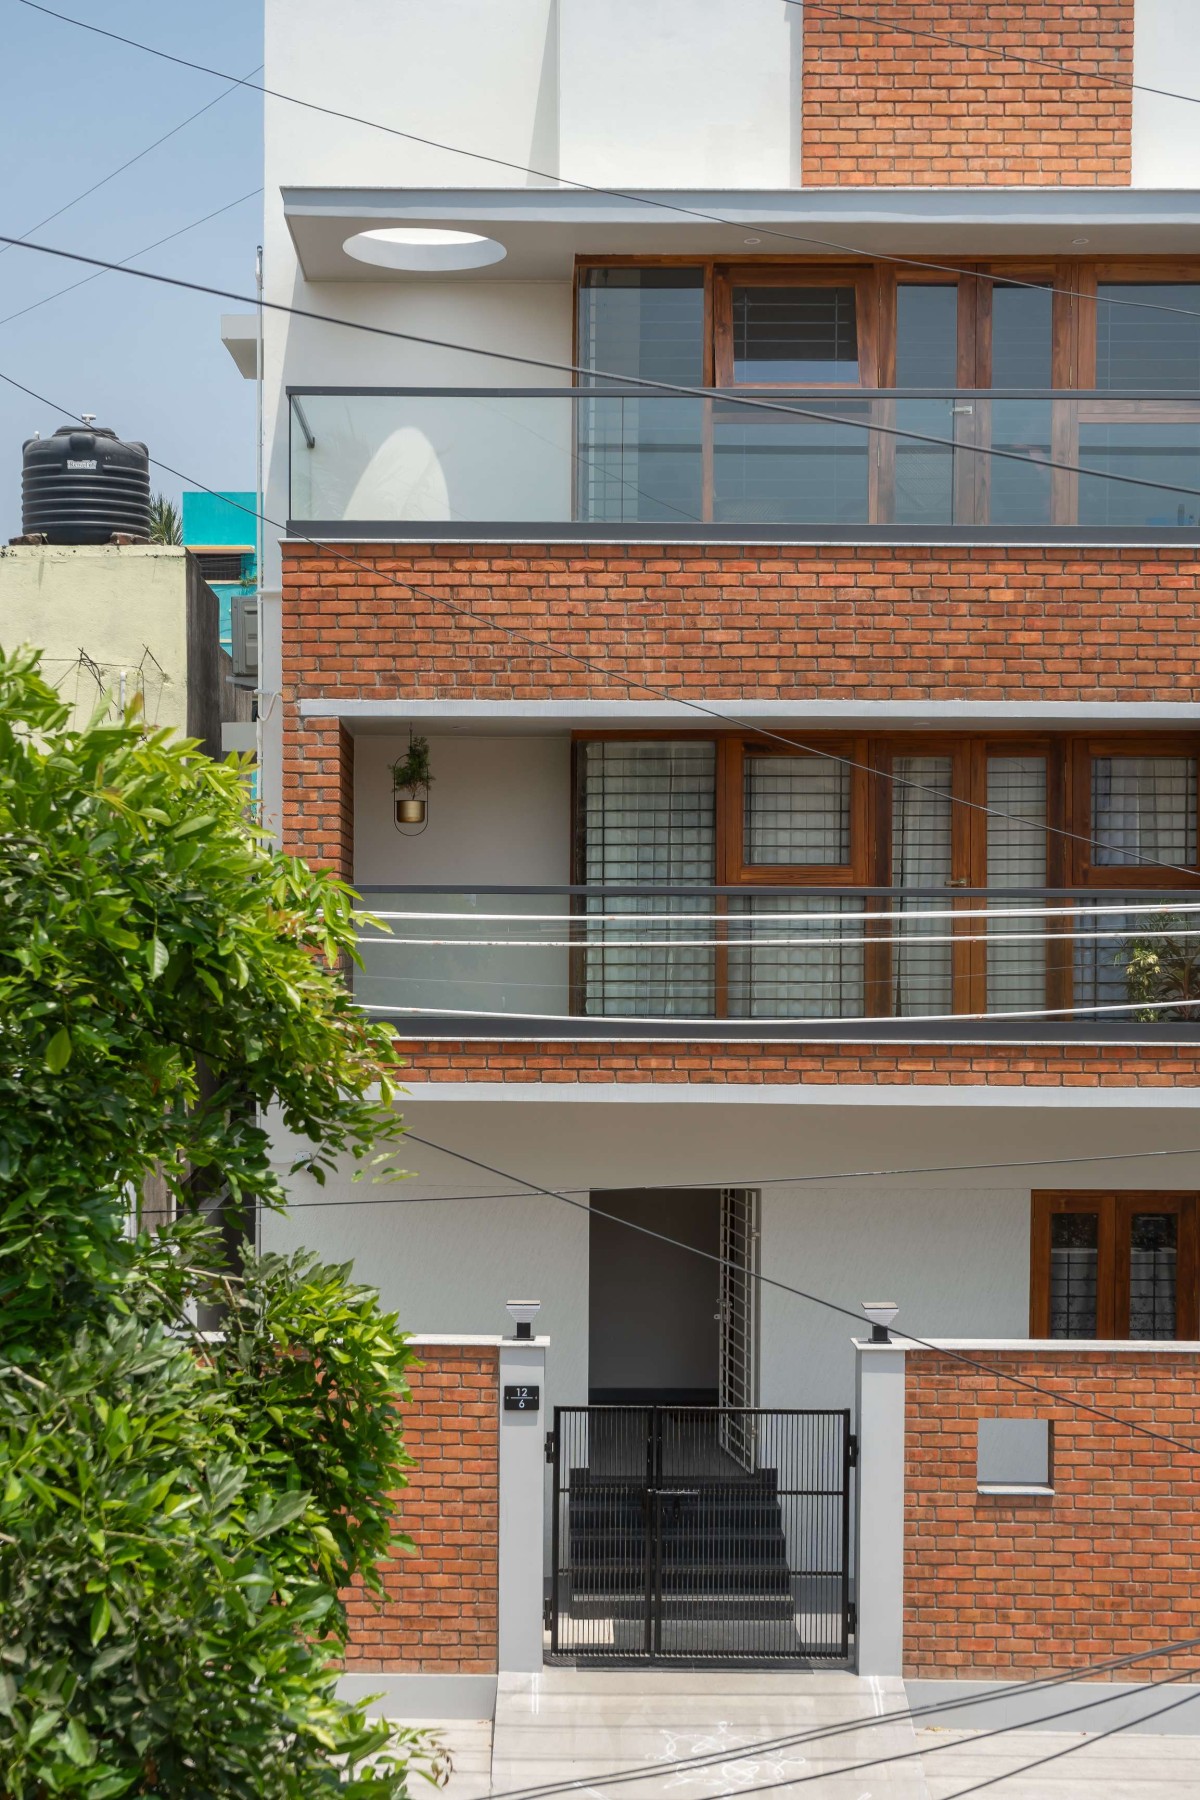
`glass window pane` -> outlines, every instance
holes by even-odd
[[[648,269],[628,268],[589,269],[582,273],[579,292],[579,360],[583,365],[617,375],[698,384],[704,380],[704,277],[701,269],[676,268]]]
[[[1050,1336],[1056,1338],[1095,1338],[1097,1331],[1097,1289],[1099,1226],[1099,1213],[1054,1213],[1051,1222],[1050,1312]]]
[[[1142,1213],[1133,1215],[1131,1222],[1130,1262],[1130,1313],[1129,1336],[1134,1339],[1170,1339],[1176,1337],[1176,1286],[1178,1235],[1178,1216],[1173,1213]]]
[[[893,886],[944,889],[952,876],[952,762],[948,756],[900,756],[894,760],[892,790]],[[893,947],[893,1003],[896,1014],[949,1013],[952,1006],[951,922],[947,919],[925,919],[908,926],[897,923]],[[896,899],[896,910],[940,908],[937,898],[917,894],[910,900]]]
[[[900,283],[897,290],[896,387],[955,387],[957,383],[957,320],[958,290],[955,284]]]
[[[855,287],[769,285],[760,287],[737,286],[733,292],[734,380],[752,383],[858,383],[859,377]]]
[[[616,741],[586,742],[580,750],[577,813],[581,835],[580,862],[585,883],[615,886],[705,886],[715,880],[715,745],[702,741]],[[589,923],[583,1003],[588,1014],[634,1017],[709,1016],[713,1006],[713,953],[710,944],[690,941],[714,936],[707,922],[663,921],[662,914],[711,913],[711,895],[624,896],[604,892],[586,902],[589,915],[616,915]],[[607,949],[605,939],[619,940]]]
[[[741,1018],[820,1018],[861,1017],[864,1011],[863,899],[817,892],[806,896],[751,895],[729,901],[728,1003],[730,1016]]]
[[[1024,388],[1049,389],[1052,385],[1052,317],[1053,295],[1049,288],[1014,286],[995,283],[992,289],[992,318],[991,387],[996,388]]]
[[[1114,283],[1099,283],[1096,308],[1097,350],[1096,388],[1104,390],[1196,391],[1200,384],[1200,283]],[[1107,299],[1118,302],[1135,301],[1141,305],[1106,304]]]
[[[1097,756],[1092,760],[1091,831],[1096,842],[1090,853],[1096,867],[1138,866],[1158,862],[1192,865],[1196,858],[1197,764],[1194,758],[1163,756]]]
[[[748,755],[744,764],[745,856],[747,864],[844,866],[850,862],[850,771],[844,764],[810,755]]]
[[[987,776],[987,887],[992,889],[1045,887],[1047,874],[1047,782],[1044,756],[988,756]],[[1046,953],[1041,921],[1024,913],[1007,921],[1002,914],[988,921],[989,942],[987,960],[987,1002],[989,1011],[1045,1006]],[[1026,899],[1009,904],[1028,907],[1039,903]],[[989,897],[989,908],[998,905]]]

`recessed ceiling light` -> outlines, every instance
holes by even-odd
[[[748,245],[757,245],[761,242],[761,238],[756,236],[748,236],[744,238],[744,243]]]
[[[372,229],[355,234],[345,240],[343,247],[347,255],[359,261],[380,267],[417,272],[455,271],[483,267],[503,260],[507,254],[505,246],[488,237],[460,230],[406,227]]]
[[[1071,241],[1074,246],[1086,246],[1090,241],[1087,236],[1073,238]]]

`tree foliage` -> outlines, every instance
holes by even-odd
[[[153,1796],[157,1800],[300,1800],[328,1791],[397,1800],[429,1747],[394,1737],[336,1699],[335,1660],[347,1634],[340,1592],[355,1577],[378,1590],[382,1559],[399,1549],[390,1520],[407,1461],[396,1418],[409,1354],[396,1322],[350,1274],[309,1256],[246,1255],[232,1270],[202,1203],[282,1206],[285,1193],[256,1114],[272,1107],[318,1180],[338,1157],[385,1166],[398,1133],[391,1041],[355,1011],[335,967],[355,951],[350,892],[335,880],[273,853],[245,821],[242,776],[128,717],[73,730],[30,653],[0,654],[0,1800]],[[176,1197],[176,1222],[158,1233],[129,1231],[130,1201],[153,1175]],[[198,1309],[222,1306],[221,1334],[197,1332]]]
[[[1174,1019],[1193,1021],[1197,1015],[1197,1002],[1200,998],[1200,941],[1189,935],[1191,916],[1165,912],[1147,916],[1144,931],[1155,935],[1134,935],[1124,941],[1117,954],[1117,963],[1123,968],[1127,994],[1141,1008],[1137,1016],[1144,1020],[1168,1021]],[[1173,1008],[1171,1002],[1185,1003]]]

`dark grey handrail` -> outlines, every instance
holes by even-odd
[[[1034,400],[1064,402],[1087,400],[1119,403],[1133,401],[1200,403],[1200,389],[1190,393],[1173,390],[941,388],[867,388],[848,385],[818,388],[695,388],[691,393],[662,393],[598,379],[595,385],[530,387],[506,386],[379,386],[289,385],[285,392],[292,403],[307,397],[382,398],[574,399],[621,398],[664,401],[768,398],[772,400],[801,400],[831,404],[875,400]]]

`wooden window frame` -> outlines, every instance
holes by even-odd
[[[800,388],[843,394],[878,386],[877,303],[878,284],[869,265],[851,263],[844,266],[794,265],[787,267],[751,264],[715,265],[714,298],[714,369],[716,386],[753,392],[770,392]],[[855,292],[858,375],[854,381],[830,382],[792,380],[755,383],[737,379],[734,372],[733,324],[733,295],[735,287],[744,285],[760,287],[853,287]]]
[[[1173,1340],[1129,1340],[1130,1288],[1130,1226],[1135,1213],[1174,1213],[1179,1219],[1177,1247],[1175,1341],[1194,1341],[1200,1334],[1200,1238],[1198,1234],[1199,1195],[1193,1191],[1055,1190],[1033,1192],[1031,1199],[1030,1250],[1030,1336],[1036,1339],[1050,1339],[1051,1218],[1060,1213],[1095,1213],[1098,1218],[1097,1301],[1097,1340],[1161,1342]],[[1051,1340],[1065,1343],[1090,1341],[1065,1339]]]
[[[1095,294],[1104,282],[1200,282],[1200,257],[1069,257],[964,259],[952,268],[919,268],[872,258],[768,255],[752,259],[627,253],[618,255],[576,257],[573,274],[575,359],[578,363],[578,289],[585,270],[606,267],[693,267],[705,271],[708,384],[755,387],[799,384],[739,384],[732,381],[730,289],[733,281],[753,279],[755,285],[864,283],[858,298],[860,329],[860,381],[856,384],[831,384],[834,392],[853,391],[853,387],[893,386],[895,375],[895,289],[902,283],[959,284],[959,387],[986,389],[990,384],[990,331],[992,280],[1050,281],[1055,288],[1052,354],[1052,385],[1056,390],[1094,389],[1096,365]],[[869,321],[872,380],[866,380],[862,322]],[[730,340],[718,350],[721,334]]]
[[[1195,734],[1091,735],[1073,740],[1070,809],[1077,837],[1071,842],[1073,871],[1071,885],[1102,890],[1180,887],[1187,888],[1200,883],[1200,738]],[[1089,839],[1094,836],[1091,803],[1093,758],[1116,755],[1190,757],[1197,762],[1197,815],[1194,822],[1198,862],[1185,874],[1153,865],[1101,866],[1092,863]]]
[[[801,888],[869,885],[868,787],[872,779],[865,766],[868,754],[866,737],[824,740],[813,747],[820,753],[844,758],[850,762],[848,804],[849,860],[844,864],[751,864],[746,860],[745,767],[747,756],[803,756],[811,754],[806,740],[790,747],[775,741],[760,743],[751,738],[738,736],[724,740],[725,775],[724,798],[727,811],[724,839],[726,848],[725,879],[729,885],[786,885]]]
[[[1188,755],[1200,762],[1200,733],[1119,734],[906,732],[879,734],[781,733],[767,741],[748,731],[634,729],[574,732],[573,758],[580,743],[591,740],[704,740],[716,746],[714,885],[725,888],[781,887],[813,896],[827,889],[892,887],[892,806],[888,781],[898,755],[941,755],[952,759],[952,795],[973,805],[954,805],[948,907],[965,914],[978,908],[978,900],[955,890],[987,887],[987,779],[989,758],[995,755],[1043,757],[1047,774],[1046,888],[1087,888],[1097,893],[1144,888],[1189,890],[1200,883],[1200,872],[1176,876],[1152,867],[1128,871],[1091,867],[1079,837],[1089,833],[1091,755],[1112,753]],[[744,768],[746,754],[787,754],[789,750],[843,755],[856,766],[851,771],[850,861],[844,865],[752,865],[745,863]],[[959,1014],[987,1012],[987,941],[977,918],[954,921],[952,1010]],[[1045,1007],[1068,1009],[1074,1002],[1075,902],[1064,897],[1062,931],[1047,919]],[[882,921],[867,926],[864,964],[865,1012],[887,1017],[891,991],[890,926]],[[578,779],[572,774],[572,882],[582,883],[577,807]],[[718,1018],[725,1012],[725,952],[717,949]],[[720,897],[713,910],[726,911],[726,897]]]

